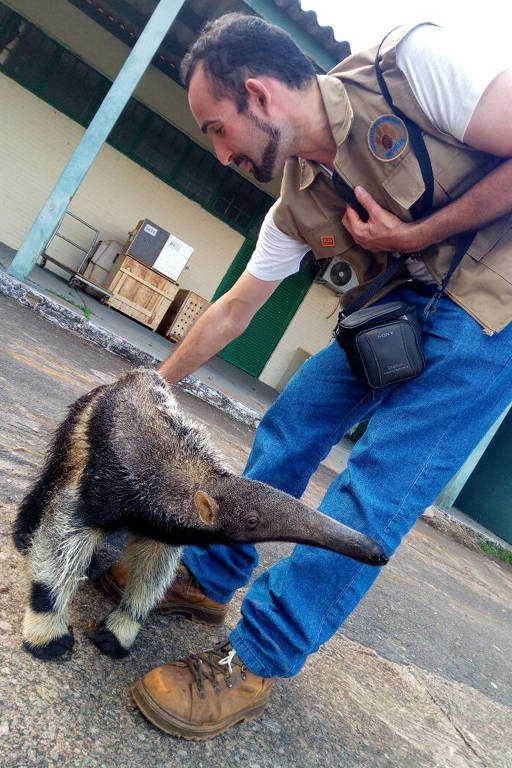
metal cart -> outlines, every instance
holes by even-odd
[[[71,275],[67,283],[72,287],[76,287],[80,284],[86,285],[93,289],[102,295],[103,300],[109,298],[112,294],[86,277],[83,274],[94,253],[98,243],[99,231],[87,222],[69,211],[66,211],[55,232],[47,243],[46,249],[48,249],[55,238],[59,238],[65,241],[84,254],[83,258],[76,270],[60,261],[47,253],[47,250],[41,255],[41,266],[44,267],[48,261],[54,264]],[[94,235],[88,249],[70,239],[60,231],[61,226],[65,220],[65,216],[69,216],[91,230]]]

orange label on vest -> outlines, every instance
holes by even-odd
[[[332,236],[323,236],[320,238],[322,247],[331,247],[335,245],[335,240],[334,236],[330,235]]]

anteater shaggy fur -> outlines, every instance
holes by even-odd
[[[169,386],[156,371],[139,369],[129,372],[112,384],[100,386],[74,402],[56,432],[41,476],[21,503],[13,534],[16,547],[28,556],[31,586],[23,627],[24,648],[42,660],[64,655],[73,648],[73,637],[68,624],[68,603],[106,533],[121,529],[129,531],[127,556],[131,572],[120,603],[91,634],[91,639],[103,652],[118,658],[129,653],[142,621],[160,599],[174,576],[183,545],[278,540],[297,541],[330,549],[379,566],[387,560],[377,542],[309,508],[292,497],[265,484],[233,474],[208,441],[205,430],[184,416]]]

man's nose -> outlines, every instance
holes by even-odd
[[[218,159],[223,165],[227,166],[233,161],[234,155],[232,151],[226,146],[224,142],[219,139],[213,139],[214,149]]]

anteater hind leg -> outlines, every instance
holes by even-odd
[[[115,658],[121,658],[129,654],[142,622],[151,610],[164,595],[166,589],[173,579],[178,565],[182,548],[169,546],[160,542],[132,534],[125,558],[130,568],[128,581],[119,604],[99,626],[90,634],[90,638],[102,652]]]
[[[26,650],[42,660],[58,657],[72,649],[74,640],[68,624],[68,603],[79,582],[83,577],[95,550],[99,545],[102,535],[99,530],[88,528],[75,521],[69,513],[74,501],[75,492],[68,490],[59,493],[52,503],[53,509],[46,511],[40,526],[34,535],[29,554],[31,582],[30,602],[26,609],[23,627],[23,644]]]

